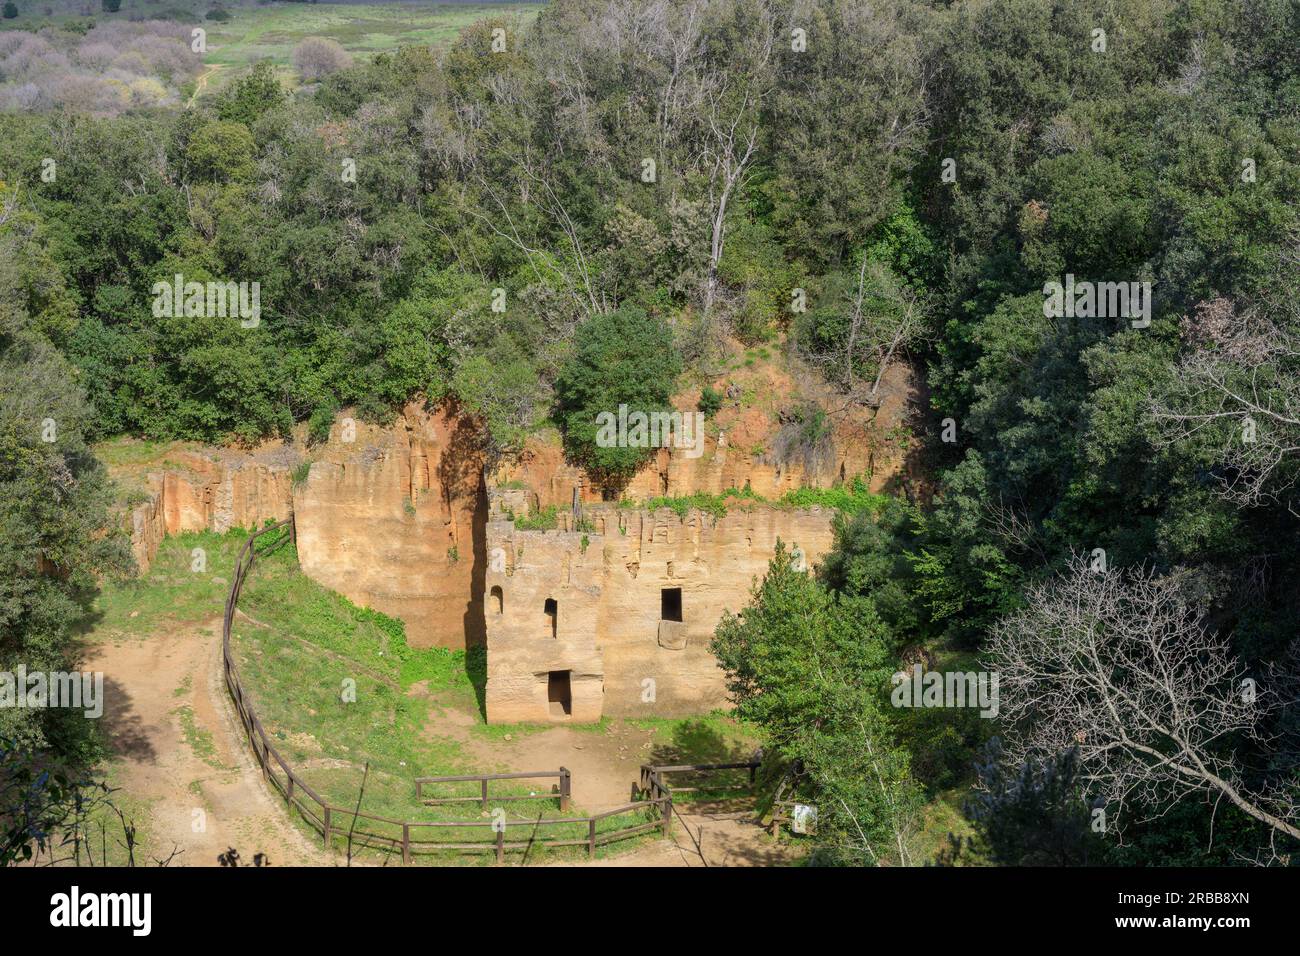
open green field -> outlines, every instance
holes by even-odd
[[[193,88],[186,88],[191,100],[211,94],[258,61],[270,60],[286,88],[299,85],[291,60],[296,45],[309,36],[325,36],[338,42],[356,61],[404,46],[441,47],[451,43],[468,25],[489,16],[537,17],[538,4],[301,4],[291,3],[229,9],[230,19],[224,22],[204,21],[204,29],[208,31],[208,51],[203,58],[205,66]]]
[[[519,15],[529,18],[536,15],[539,4],[320,4],[280,3],[229,9],[230,18],[226,23],[205,21],[209,50],[204,63],[239,70],[262,58],[287,66],[294,46],[308,36],[328,37],[337,41],[355,57],[363,58],[404,45],[446,45],[466,26],[489,15]]]
[[[287,87],[298,84],[290,62],[293,48],[306,37],[326,37],[338,42],[358,61],[407,45],[446,46],[467,26],[488,16],[517,17],[526,24],[543,6],[539,3],[312,3],[278,2],[249,4],[223,3],[218,0],[124,0],[118,13],[104,13],[98,0],[92,3],[55,0],[50,3],[22,3],[17,18],[0,21],[0,29],[38,30],[47,26],[62,26],[80,30],[90,22],[126,22],[129,18],[170,20],[206,31],[207,52],[202,56],[205,67],[196,84],[187,85],[185,95],[207,96],[256,62],[269,59]],[[207,19],[208,12],[220,8],[228,17],[224,20]]]
[[[231,19],[224,22],[202,21],[207,34],[208,51],[204,56],[205,69],[191,93],[198,96],[209,95],[256,62],[267,59],[275,65],[282,82],[291,89],[299,80],[291,64],[292,49],[306,37],[327,37],[340,43],[358,61],[407,45],[447,46],[465,27],[487,16],[519,16],[528,20],[536,15],[539,4],[324,4],[276,3],[227,9]]]

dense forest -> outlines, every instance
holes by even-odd
[[[382,422],[411,397],[453,401],[483,422],[491,456],[508,459],[542,423],[559,425],[569,453],[616,491],[644,458],[594,447],[592,413],[622,401],[663,407],[684,381],[703,381],[725,340],[773,344],[816,366],[852,406],[872,403],[883,362],[911,362],[929,398],[916,430],[926,487],[837,521],[835,550],[810,577],[781,551],[747,609],[722,621],[714,644],[742,716],[759,724],[819,807],[819,862],[914,864],[907,838],[929,801],[958,787],[977,834],[948,851],[946,862],[1156,864],[1291,862],[1300,834],[1300,765],[1296,762],[1300,521],[1300,4],[1293,0],[553,0],[528,24],[489,16],[441,52],[415,47],[328,69],[292,96],[264,64],[190,107],[146,104],[114,116],[15,105],[0,122],[0,667],[65,663],[100,576],[128,571],[128,551],[108,527],[111,489],[89,443],[118,434],[247,444],[287,434],[299,422],[319,441],[343,406]],[[944,655],[1000,677],[1001,714],[890,706],[891,675],[920,655]],[[33,753],[92,761],[97,743],[77,719],[0,709],[6,768],[30,774]],[[257,284],[259,312],[252,322],[156,302],[177,275],[187,282]],[[1083,297],[1055,315],[1047,305],[1056,284],[1149,289],[1140,317]]]

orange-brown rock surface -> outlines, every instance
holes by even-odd
[[[592,506],[584,512],[591,531],[521,531],[497,509],[487,531],[489,566],[484,587],[488,651],[487,718],[492,723],[598,720],[602,714],[645,717],[677,716],[702,712],[726,704],[723,675],[707,646],[724,611],[739,611],[748,603],[750,587],[765,571],[779,538],[808,568],[832,545],[831,512],[822,508],[797,509],[746,503],[717,518],[694,509],[681,518],[667,507],[651,511]]]
[[[134,476],[147,499],[131,509],[127,519],[136,563],[141,573],[148,570],[163,537],[169,534],[208,530],[223,533],[232,528],[256,528],[268,520],[284,520],[292,514],[290,466],[261,460],[257,456],[224,449],[168,448],[164,460],[149,464],[165,469]]]
[[[248,452],[175,444],[125,470],[147,498],[127,515],[138,564],[145,570],[165,533],[257,527],[269,519],[295,518],[300,563],[305,574],[355,601],[403,619],[412,646],[464,647],[485,641],[484,600],[490,594],[488,534],[497,534],[511,554],[512,580],[493,585],[516,590],[534,618],[545,614],[537,600],[542,590],[566,589],[556,620],[565,623],[560,644],[517,644],[517,660],[506,673],[496,653],[494,720],[533,711],[540,673],[569,669],[570,715],[640,712],[641,680],[657,675],[659,713],[681,713],[720,700],[720,677],[703,647],[723,607],[743,607],[752,578],[763,572],[777,538],[799,543],[811,562],[829,546],[829,515],[756,506],[733,510],[718,521],[696,512],[684,521],[665,509],[653,513],[588,507],[597,533],[568,532],[524,533],[488,521],[488,490],[518,516],[537,506],[569,506],[575,489],[590,504],[602,495],[579,469],[566,464],[555,432],[533,440],[521,460],[484,479],[477,428],[448,404],[432,410],[414,401],[388,426],[369,425],[341,412],[325,444],[273,442]],[[795,385],[787,374],[762,364],[755,372],[732,372],[713,383],[729,396],[708,426],[701,456],[663,449],[630,484],[624,497],[635,500],[748,487],[769,500],[799,486],[824,486],[864,473],[876,491],[900,479],[907,442],[898,437],[914,397],[912,379],[902,364],[889,371],[878,409],[831,417],[829,453],[809,460],[779,452]],[[659,592],[680,585],[686,616],[680,623],[660,620]],[[678,396],[678,407],[694,407],[700,395],[698,389]],[[527,641],[525,631],[508,625],[504,641]]]
[[[431,412],[412,402],[392,426],[378,427],[340,417],[293,497],[299,558],[304,573],[360,604],[403,619],[411,646],[463,647],[482,641],[481,577],[483,566],[486,499],[482,494],[482,462],[473,425],[445,408]]]
[[[706,425],[703,452],[697,455],[675,448],[660,449],[623,490],[622,497],[635,501],[748,488],[764,498],[776,499],[788,491],[803,487],[828,487],[847,479],[864,475],[872,492],[888,490],[906,476],[908,443],[905,435],[913,404],[921,399],[910,367],[896,362],[884,377],[877,407],[870,409],[846,407],[844,401],[822,391],[795,399],[798,389],[790,377],[767,365],[751,372],[724,376],[717,382],[718,392],[739,392],[741,396],[724,399],[723,407]],[[591,482],[582,469],[566,463],[556,431],[532,438],[520,459],[501,468],[492,478],[498,485],[523,485],[533,494],[538,507],[570,505],[575,488],[583,502],[600,502],[603,490]],[[800,427],[779,419],[807,403],[838,409],[825,419],[830,439],[819,456],[783,455],[783,431]],[[698,407],[700,388],[676,395],[673,405],[683,411]]]

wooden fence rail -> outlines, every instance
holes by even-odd
[[[735,786],[723,788],[684,786],[670,787],[667,782],[667,775],[677,773],[705,773],[735,770],[748,770],[748,786],[752,787],[755,781],[756,772],[761,765],[756,759],[747,762],[681,765],[642,765],[640,769],[640,791],[653,796],[666,796],[671,799],[673,793],[697,792],[701,790],[712,792],[718,789],[741,789]]]
[[[463,802],[478,802],[486,810],[491,799],[497,802],[509,801],[558,799],[559,809],[563,811],[568,809],[571,795],[571,772],[562,766],[556,771],[547,771],[415,778],[416,794],[427,805],[433,805]],[[489,782],[502,780],[545,779],[558,778],[557,790],[553,792],[523,795],[500,795],[493,797],[489,795]],[[423,788],[427,785],[474,782],[480,783],[480,793],[476,796],[472,795],[441,797],[424,799]]]
[[[271,742],[240,681],[231,645],[232,623],[243,584],[255,560],[259,538],[287,528],[288,542],[297,541],[291,518],[253,532],[241,547],[225,604],[223,620],[222,652],[225,683],[265,780],[322,835],[327,850],[334,835],[346,835],[349,840],[364,846],[375,844],[400,852],[404,863],[411,863],[413,852],[452,850],[494,851],[498,863],[503,862],[505,850],[525,850],[535,846],[587,846],[590,859],[595,857],[596,847],[659,829],[665,839],[670,835],[672,798],[667,790],[593,816],[553,818],[507,825],[501,819],[465,821],[399,821],[328,804],[287,762]],[[561,811],[568,809],[571,795],[571,772],[563,767],[556,771],[416,778],[416,798],[422,798],[424,785],[461,782],[480,782],[479,796],[430,799],[429,804],[471,801],[487,806],[489,780],[558,778],[558,794],[493,797],[494,801],[559,798]],[[493,839],[467,842],[415,839],[412,831],[439,829],[485,828],[493,829]],[[505,841],[505,830],[527,827],[534,835],[543,828],[587,826],[584,839],[537,838]],[[598,833],[598,822],[615,817],[640,813],[647,817],[640,823]],[[363,824],[377,824],[393,828],[387,835]],[[283,537],[271,546],[283,545]]]

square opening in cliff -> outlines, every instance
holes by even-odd
[[[661,593],[661,620],[677,622],[682,622],[682,588],[662,588]]]
[[[554,718],[571,716],[572,711],[571,680],[571,671],[552,671],[548,673],[547,688],[547,697],[550,716]]]
[[[558,609],[556,600],[552,598],[547,598],[544,604],[544,613],[546,616],[551,638],[557,638],[557,627]]]

